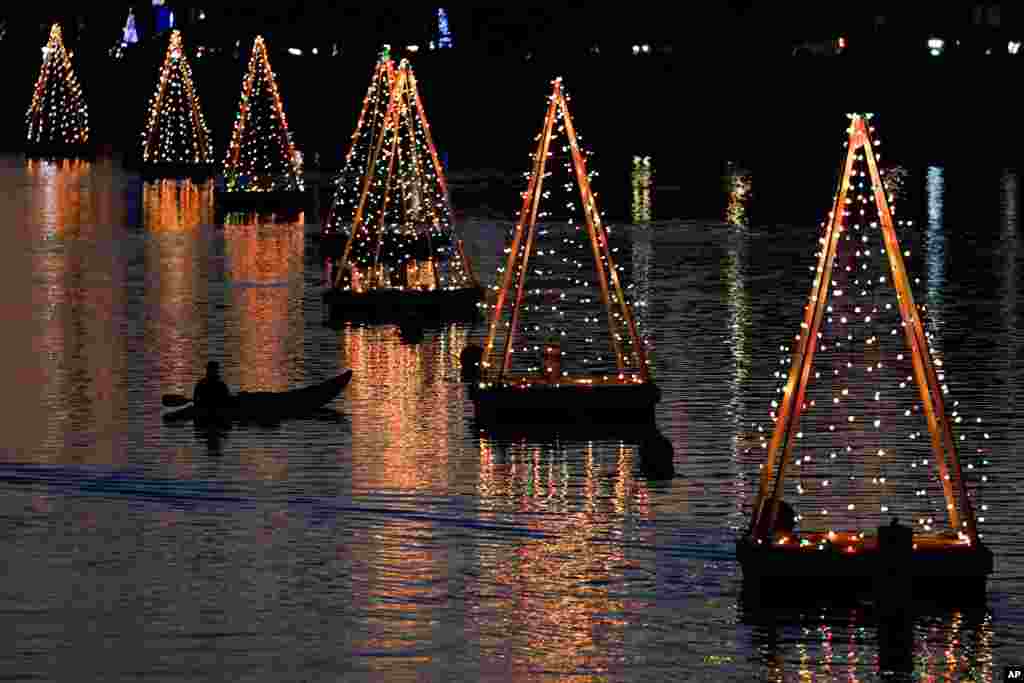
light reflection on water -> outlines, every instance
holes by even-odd
[[[760,453],[748,432],[768,411],[777,343],[797,326],[814,226],[758,225],[747,208],[757,171],[733,173],[715,221],[650,220],[640,206],[644,227],[631,228],[632,271],[649,302],[646,325],[655,345],[656,378],[665,393],[657,421],[676,449],[676,480],[650,483],[636,475],[637,445],[630,441],[501,441],[477,432],[458,374],[458,353],[484,329],[456,325],[428,331],[418,343],[393,326],[324,328],[319,300],[321,269],[304,221],[241,220],[214,226],[209,186],[174,182],[141,185],[108,162],[60,166],[3,160],[0,199],[12,235],[0,258],[7,331],[1,369],[25,391],[4,398],[11,446],[0,458],[0,509],[8,570],[0,608],[18,623],[0,657],[0,670],[21,676],[129,679],[144,671],[169,680],[189,680],[198,669],[219,680],[264,679],[285,657],[292,668],[280,680],[304,680],[326,671],[349,680],[390,678],[547,680],[573,676],[596,680],[872,680],[893,654],[880,647],[875,619],[865,611],[753,612],[738,604],[739,570],[733,558],[733,531],[744,525]],[[964,223],[977,220],[955,191],[959,176],[935,167],[907,178],[928,200],[921,238],[930,307],[935,306],[952,393],[983,418],[993,437],[993,480],[982,501],[991,505],[986,539],[998,556],[987,609],[916,616],[912,658],[919,680],[993,680],[1005,663],[1024,661],[1022,589],[1013,567],[1019,555],[1016,444],[1024,430],[1015,409],[1020,371],[1018,177],[1010,171],[972,179],[1000,201],[991,223],[971,223],[975,249],[961,249]],[[343,417],[231,430],[216,449],[191,428],[160,423],[159,394],[189,391],[210,356],[222,360],[229,383],[245,389],[277,389],[319,381],[351,366],[356,376],[337,408]],[[465,226],[484,281],[494,276],[507,223],[479,220]],[[140,186],[142,221],[133,221],[123,195]],[[97,661],[93,653],[112,646],[124,655]]]

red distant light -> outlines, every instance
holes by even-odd
[[[838,40],[838,45],[840,49],[845,49],[847,45],[845,37],[840,37]]]

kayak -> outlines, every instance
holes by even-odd
[[[350,382],[352,375],[351,369],[327,381],[306,387],[282,392],[240,392],[232,397],[231,402],[222,409],[214,412],[202,411],[191,405],[164,415],[165,421],[177,421],[194,420],[198,422],[223,423],[236,422],[274,422],[282,419],[308,416],[320,408],[334,400]]]

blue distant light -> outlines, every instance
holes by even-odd
[[[438,20],[438,48],[453,48],[453,38],[450,31],[447,14],[445,8],[438,8],[437,12]]]

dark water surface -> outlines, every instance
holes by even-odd
[[[833,167],[820,168],[825,195],[782,183],[772,170],[733,173],[716,198],[689,203],[685,187],[603,187],[614,206],[632,207],[631,244],[631,273],[646,296],[657,379],[664,393],[656,421],[675,448],[676,479],[653,483],[636,475],[636,441],[500,442],[478,435],[459,375],[458,354],[485,326],[450,326],[410,344],[395,327],[329,329],[322,324],[315,218],[215,225],[209,187],[143,183],[110,161],[59,166],[11,157],[0,160],[0,211],[6,230],[0,257],[4,435],[0,463],[0,678],[7,680],[802,680],[876,681],[882,664],[876,623],[866,610],[831,608],[782,613],[747,609],[738,601],[741,578],[732,546],[756,492],[755,423],[766,419],[780,345],[797,330]],[[1022,379],[1020,177],[1014,170],[950,164],[909,170],[902,214],[919,220],[906,234],[953,394],[970,417],[983,417],[992,463],[980,498],[989,508],[982,529],[998,563],[984,610],[923,610],[913,621],[915,680],[1001,680],[1003,664],[1024,663],[1024,589],[1017,443],[1024,433],[1016,402]],[[271,427],[238,427],[219,439],[161,420],[160,394],[190,391],[208,357],[221,359],[228,384],[250,390],[274,390],[319,381],[351,366],[356,374],[334,413]],[[492,283],[508,220],[491,218],[472,173],[452,180],[466,243],[486,284]]]

